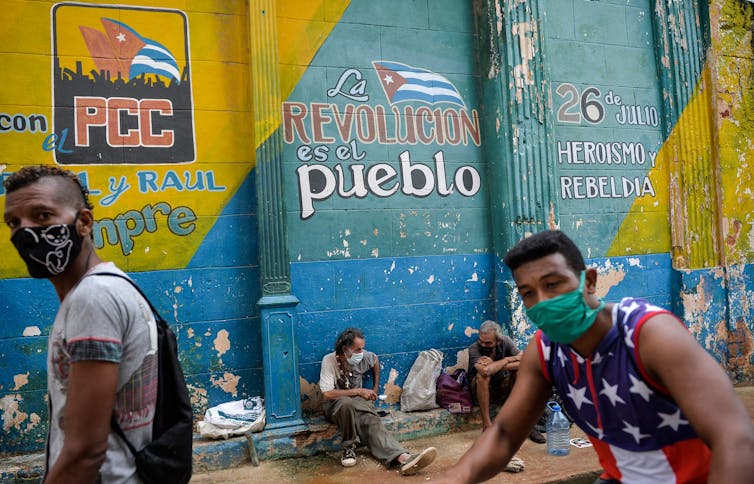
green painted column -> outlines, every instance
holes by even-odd
[[[287,248],[282,166],[282,145],[280,112],[282,103],[280,90],[276,14],[276,0],[251,0],[249,7],[250,25],[251,79],[253,99],[254,129],[256,144],[256,168],[262,296],[259,301],[265,386],[266,429],[279,429],[287,431],[303,426],[301,409],[296,337],[296,307],[299,301],[291,292],[289,258]]]
[[[543,14],[540,0],[482,0],[479,19],[480,59],[482,78],[482,106],[485,132],[484,146],[489,165],[488,175],[491,198],[493,237],[496,252],[500,257],[513,244],[529,233],[536,232],[557,226],[557,198],[554,179],[553,132],[549,79],[543,32]]]
[[[478,0],[478,29],[482,98],[481,105],[484,135],[484,151],[489,169],[487,174],[490,196],[492,239],[497,260],[495,303],[497,320],[504,326],[511,320],[511,313],[520,302],[509,274],[500,260],[509,248],[526,235],[558,226],[557,196],[554,171],[552,106],[543,30],[544,18],[540,0]]]
[[[706,62],[706,54],[710,44],[708,31],[709,14],[706,0],[655,0],[653,8],[656,52],[662,88],[663,118],[663,134],[667,140],[665,156],[670,176],[670,219],[673,263],[676,268],[691,269],[721,265],[722,249],[719,221],[719,148],[715,134],[714,92],[711,72]]]

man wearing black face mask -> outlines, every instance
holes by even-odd
[[[45,482],[85,482],[124,483],[137,482],[133,457],[121,439],[111,431],[110,422],[113,415],[135,448],[142,449],[151,439],[157,389],[157,337],[155,321],[148,304],[128,282],[116,277],[90,277],[99,272],[125,274],[110,263],[103,262],[96,254],[91,236],[94,222],[87,192],[76,175],[53,166],[24,167],[3,181],[6,192],[4,219],[11,231],[11,241],[26,264],[31,277],[50,279],[61,303],[49,336],[47,365],[50,412]]]
[[[469,377],[471,384],[471,392],[480,408],[482,419],[483,431],[491,426],[490,409],[490,403],[502,405],[509,396],[516,378],[517,371],[521,357],[521,353],[512,339],[502,334],[501,328],[496,322],[487,320],[480,326],[478,340],[469,347]],[[529,437],[533,442],[544,443],[545,439],[538,430],[533,429]]]

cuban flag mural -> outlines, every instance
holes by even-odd
[[[104,33],[93,28],[84,26],[79,27],[92,57],[98,69],[109,73],[112,79],[122,78],[127,80],[144,73],[155,74],[171,79],[180,84],[181,77],[175,56],[164,46],[157,42],[142,36],[131,27],[121,22],[107,18],[100,18],[104,29]]]
[[[418,101],[430,104],[446,102],[465,107],[465,104],[459,92],[451,82],[443,76],[428,70],[390,61],[373,61],[372,63],[377,73],[386,96],[391,105],[405,101]]]

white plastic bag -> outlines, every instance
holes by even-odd
[[[266,416],[263,399],[259,396],[246,399],[228,402],[212,407],[205,412],[204,420],[198,423],[200,434],[204,437],[226,439],[231,436],[244,434],[248,432],[258,432],[264,430]]]
[[[438,408],[436,401],[436,382],[441,372],[443,355],[441,351],[435,349],[431,349],[427,351],[421,351],[411,368],[404,384],[401,396],[401,411],[408,412]]]

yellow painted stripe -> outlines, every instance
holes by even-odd
[[[693,95],[685,107],[673,129],[657,154],[655,166],[649,170],[648,175],[656,191],[656,198],[648,195],[636,198],[629,212],[624,219],[607,252],[606,256],[621,256],[635,254],[662,253],[671,251],[670,205],[669,201],[671,184],[677,187],[682,183],[674,173],[680,172],[674,165],[676,157],[682,163],[690,161],[690,157],[705,158],[713,156],[711,150],[688,152],[683,148],[689,146],[688,136],[712,125],[711,97],[711,89],[701,89],[704,85],[703,79],[710,79],[709,67],[705,65]],[[685,218],[676,215],[675,219],[679,222]],[[711,160],[702,160],[702,163],[711,163]]]

